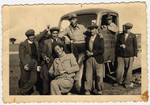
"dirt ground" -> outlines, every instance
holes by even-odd
[[[107,76],[104,79],[104,87],[105,87],[103,91],[103,95],[140,95],[141,93],[141,85],[140,80],[141,76],[141,72],[139,72],[140,70],[136,71],[134,71],[133,74],[133,81],[134,85],[133,88],[131,88],[127,89],[122,86],[114,87],[113,86],[114,80],[111,78]],[[9,90],[10,95],[15,95],[16,93],[17,88],[18,90],[18,81],[20,77],[20,71],[19,62],[19,58],[18,54],[10,54],[9,59],[10,59],[9,61],[10,63],[9,68],[10,66],[10,71],[9,75],[10,83],[9,82],[10,86],[10,92]],[[10,52],[15,51],[19,50],[18,49],[18,45],[11,45],[10,47],[14,46],[12,47],[14,48],[10,48]],[[35,95],[39,95],[38,91],[34,91],[32,94]],[[112,77],[115,77],[115,75],[112,75]],[[35,86],[34,89],[35,90]]]

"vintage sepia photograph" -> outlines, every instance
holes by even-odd
[[[57,5],[53,4],[45,5],[15,5],[3,6],[2,10],[3,38],[3,98],[4,102],[79,102],[109,102],[113,100],[116,102],[133,101],[145,101],[148,96],[147,63],[147,38],[146,7],[145,3],[135,2],[135,3],[85,4],[79,4],[75,5],[71,4]],[[106,97],[112,97],[109,99]],[[71,100],[66,100],[68,98]]]

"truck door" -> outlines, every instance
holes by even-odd
[[[100,24],[99,32],[103,35],[104,41],[104,62],[113,62],[115,59],[115,48],[116,38],[118,33],[119,32],[115,33],[107,29],[105,30],[104,31],[101,27],[104,25],[108,26],[107,25],[107,18],[106,20],[108,13],[105,13],[101,15]],[[112,17],[112,21],[118,28],[118,18],[117,14],[113,13],[109,13]]]

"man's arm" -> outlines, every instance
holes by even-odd
[[[138,57],[137,56],[137,40],[136,35],[134,35],[133,40],[134,53],[134,56]]]
[[[26,50],[25,46],[23,42],[21,42],[19,46],[19,55],[20,61],[23,65],[24,67],[27,63],[25,60],[25,50]]]
[[[113,23],[107,26],[108,30],[109,30],[116,33],[117,31],[118,33],[118,27]]]
[[[46,28],[45,30],[41,32],[37,35],[36,34],[36,39],[38,42],[47,34],[48,30]]]
[[[50,58],[51,56],[49,55],[52,55],[49,50],[47,44],[44,43],[43,47],[42,48],[41,55],[43,59],[44,60],[48,63],[49,63],[51,59]]]
[[[117,34],[116,46],[116,50],[118,47],[119,49],[121,44],[120,41],[120,37],[121,39],[120,35],[121,37],[120,33],[118,36]],[[123,43],[122,42],[122,44],[123,44]]]
[[[79,66],[76,61],[76,59],[72,53],[70,56],[71,64],[71,68],[67,68],[66,72],[70,74],[71,73],[73,73],[79,71]]]
[[[63,37],[67,36],[68,32],[66,27],[63,32],[59,33],[59,37],[61,38],[65,38]]]
[[[49,70],[50,76],[53,77],[54,75],[54,66],[53,63]]]
[[[83,32],[84,34],[87,30],[83,24],[82,27]]]

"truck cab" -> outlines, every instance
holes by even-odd
[[[94,8],[96,9],[89,9],[81,10],[73,12],[71,13],[76,13],[77,15],[77,23],[80,24],[84,25],[85,27],[86,28],[92,24],[92,23],[96,23],[96,25],[98,25],[99,34],[100,32],[103,35],[105,48],[104,51],[105,52],[104,55],[104,61],[106,62],[110,62],[114,61],[115,57],[115,46],[116,34],[113,33],[107,30],[103,31],[101,28],[102,25],[106,24],[106,18],[108,13],[113,17],[112,22],[116,24],[117,27],[119,24],[118,17],[119,19],[118,13],[117,13],[114,11],[106,9],[100,9]],[[60,30],[61,28],[60,34],[60,38],[62,35],[64,30],[68,25],[69,27],[70,22],[68,21],[68,17],[70,13],[63,15],[60,20],[59,24]],[[70,41],[69,37],[67,40],[66,38],[66,44],[69,44],[69,39]]]

